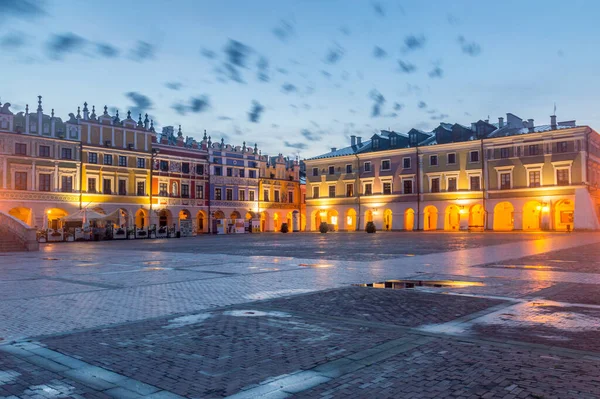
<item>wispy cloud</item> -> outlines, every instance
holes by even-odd
[[[385,11],[382,4],[379,2],[372,2],[371,4],[373,9],[378,16],[383,17],[386,15]]]
[[[378,91],[376,89],[372,89],[370,93],[369,92],[369,96],[374,102],[373,107],[372,105],[371,117],[375,117],[380,116],[381,112],[381,109],[385,102],[386,101],[384,96]]]
[[[439,66],[435,66],[428,74],[429,77],[432,78],[442,78],[443,76],[443,70]]]
[[[37,0],[33,1],[29,0],[0,0],[0,16],[7,17],[13,17],[26,20],[36,18],[47,14],[44,5],[45,2]]]
[[[176,91],[178,91],[183,87],[182,83],[178,82],[168,82],[164,84],[168,89]]]
[[[414,64],[407,62],[401,61],[403,60],[398,60],[398,62],[399,70],[404,73],[412,73],[416,71],[416,67]]]
[[[400,111],[404,106],[404,105],[397,102],[395,102],[393,106],[393,110],[396,111]]]
[[[341,60],[345,53],[345,51],[343,47],[337,43],[334,43],[328,50],[325,57],[325,62],[329,64],[335,64]]]
[[[131,49],[130,54],[130,58],[137,62],[143,62],[155,58],[156,49],[154,45],[148,42],[144,41],[138,41],[135,46]]]
[[[270,78],[269,73],[269,62],[267,58],[263,56],[261,56],[258,61],[257,64],[257,77],[259,81],[264,82],[269,82]]]
[[[284,83],[281,88],[282,92],[287,93],[285,94],[295,92],[297,91],[297,87],[294,85],[290,83]]]
[[[427,103],[423,101],[420,101],[417,105],[419,109],[423,109],[427,108]]]
[[[289,141],[284,141],[284,146],[288,148],[291,148],[299,150],[304,150],[308,148],[308,145],[304,143],[299,142],[295,143],[287,142]]]
[[[11,32],[5,35],[0,38],[0,48],[3,48],[4,50],[11,51],[17,50],[25,46],[27,42],[26,36],[23,32]]]
[[[375,46],[373,50],[373,56],[376,58],[380,58],[378,59],[384,58],[387,56],[387,52],[382,48],[378,46]]]
[[[259,123],[261,117],[264,111],[265,107],[258,102],[259,101],[253,100],[252,103],[251,109],[248,113],[249,121],[255,123]]]
[[[481,46],[477,43],[472,41],[470,42],[465,39],[464,36],[459,36],[458,39],[458,43],[460,44],[462,52],[471,56],[476,56],[480,55],[482,51]]]
[[[120,50],[113,46],[107,43],[97,43],[96,46],[96,51],[100,56],[108,58],[114,58],[119,56],[120,52]]]
[[[66,33],[53,35],[46,44],[46,49],[50,58],[57,60],[61,60],[65,55],[78,52],[83,50],[87,41],[82,37],[70,32]]]
[[[184,103],[180,102],[172,105],[172,109],[174,109],[178,114],[183,115],[187,114],[188,112],[195,113],[201,113],[207,111],[210,107],[210,99],[208,95],[204,94],[199,96],[190,98],[188,102]]]
[[[301,131],[301,135],[305,138],[310,141],[321,141],[323,137],[324,133],[323,131],[313,131],[306,129],[302,129]]]
[[[442,114],[431,116],[430,119],[433,120],[442,120],[448,118],[449,115],[448,114],[440,113]]]
[[[203,48],[200,50],[200,54],[204,57],[208,59],[215,59],[216,57],[216,52],[213,51],[205,48]]]
[[[287,20],[281,20],[279,24],[271,31],[276,37],[282,41],[287,41],[290,37],[294,35],[295,31],[293,23]]]
[[[424,47],[426,40],[424,35],[417,36],[415,35],[408,35],[404,40],[404,50],[406,51],[410,51],[420,49]]]

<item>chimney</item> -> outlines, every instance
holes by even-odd
[[[474,122],[472,123],[471,124],[471,129],[472,131],[476,131],[477,129],[476,123]]]
[[[361,136],[357,136],[356,138],[357,142],[357,144],[359,147],[362,146],[362,138]]]
[[[504,119],[503,117],[499,117],[498,120],[498,126],[499,128],[503,128],[504,126]]]
[[[334,152],[338,149],[336,147],[331,147],[331,152]]]
[[[552,115],[550,116],[551,120],[551,128],[552,130],[556,130],[557,128],[557,122],[556,115]]]
[[[354,135],[352,135],[350,136],[351,140],[351,146],[355,146],[356,144],[356,136]]]
[[[534,119],[528,119],[528,124],[529,132],[533,132],[534,128]]]

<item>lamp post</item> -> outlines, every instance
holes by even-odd
[[[154,163],[154,159],[156,156],[160,151],[160,150],[156,148],[152,148],[151,152],[150,173],[149,195],[150,201],[149,210],[150,208],[149,215],[149,227],[153,226],[152,225],[153,202],[153,175]]]

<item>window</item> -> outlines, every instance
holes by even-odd
[[[38,190],[41,191],[51,191],[51,175],[49,174],[40,174],[39,177],[39,181]]]
[[[384,182],[383,185],[383,194],[386,195],[390,195],[392,192],[391,186],[391,182]]]
[[[27,172],[15,172],[15,181],[14,188],[17,190],[27,190]]]
[[[404,169],[408,169],[411,168],[411,158],[405,157],[407,158],[403,158],[403,167]]]
[[[112,155],[108,154],[105,154],[104,157],[104,165],[112,165],[113,161],[113,159]]]
[[[320,195],[319,190],[320,192],[319,187],[313,187],[313,198],[319,198],[319,193]]]
[[[127,181],[125,180],[119,179],[118,184],[118,194],[121,195],[127,195]]]
[[[364,195],[372,195],[372,184],[370,183],[366,183],[364,187]]]
[[[541,185],[541,175],[539,170],[535,170],[537,171],[530,171],[528,172],[529,180],[529,187],[540,187]]]
[[[146,195],[145,186],[145,182],[143,181],[138,181],[137,184],[137,191],[136,191],[138,196],[144,196]]]
[[[354,184],[346,184],[346,197],[353,197],[354,195],[353,190],[354,192]]]
[[[448,184],[447,189],[448,192],[452,192],[457,191],[457,178],[455,177],[449,177],[447,181]]]
[[[371,170],[371,162],[365,162],[364,165],[364,172],[370,172]]]
[[[479,151],[471,151],[470,154],[470,162],[475,163],[475,162],[479,162]]]
[[[407,179],[403,180],[403,190],[404,194],[412,194],[413,192],[413,181],[410,179]]]
[[[565,185],[569,185],[570,183],[569,169],[557,169],[556,173],[557,179],[557,185],[563,186]]]
[[[48,146],[40,146],[39,149],[39,156],[42,157],[50,157],[50,147]]]
[[[88,152],[88,163],[93,164],[97,164],[98,160],[98,154],[94,152],[90,152],[89,154]]]
[[[255,192],[253,191],[249,191],[249,201],[255,201]]]
[[[330,185],[328,188],[328,195],[330,198],[334,198],[336,195],[336,189],[335,185]]]
[[[382,171],[386,171],[391,169],[391,165],[390,160],[382,160],[381,163],[381,169]]]
[[[396,146],[397,142],[397,138],[396,136],[392,136],[390,139],[390,142],[391,146]]]
[[[215,188],[215,200],[221,200],[222,198],[222,189],[220,188]]]
[[[456,164],[456,154],[454,153],[451,153],[447,154],[447,164]]]
[[[379,147],[379,139],[374,139],[373,142],[373,149],[378,149]]]
[[[71,176],[62,176],[61,181],[61,191],[64,192],[72,192],[73,190],[73,177]]]
[[[269,191],[270,190],[266,189],[264,190],[263,191],[263,199],[265,202],[269,202]]]
[[[159,196],[168,196],[168,190],[167,183],[162,182],[164,183],[159,183]]]
[[[537,145],[529,145],[529,155],[539,155],[540,153],[540,146],[536,144]]]
[[[118,165],[122,167],[126,167],[127,165],[127,157],[125,156],[119,156],[118,161]]]
[[[97,190],[96,185],[96,178],[88,178],[87,191],[89,193],[96,193]]]
[[[437,155],[431,155],[430,158],[430,166],[437,166],[438,164],[438,159]]]
[[[203,199],[204,197],[204,186],[202,185],[196,185],[196,198],[199,199]]]
[[[318,168],[314,167],[312,169],[312,176],[318,176]]]
[[[198,164],[196,166],[196,174],[199,175],[203,175],[204,173],[204,165]]]
[[[330,175],[331,175],[335,174],[335,170],[334,166],[329,166],[328,171]]]
[[[137,158],[137,168],[145,168],[145,158]]]
[[[109,179],[103,179],[103,193],[106,194],[111,194],[112,192],[112,187],[111,180]]]
[[[501,148],[500,151],[500,158],[509,158],[510,156],[510,148],[506,147],[507,148]]]
[[[219,166],[215,166],[214,171],[216,176],[221,176],[222,174],[222,168]]]
[[[241,201],[246,201],[246,197],[245,193],[246,194],[245,190],[239,190],[238,195],[238,200]]]
[[[18,155],[27,155],[27,145],[22,143],[15,143],[15,154]]]
[[[159,169],[162,171],[168,171],[169,169],[169,165],[168,161],[164,160],[160,160],[159,165]]]
[[[239,177],[240,177],[244,178],[245,176],[245,170],[243,169],[239,169]]]
[[[190,195],[189,184],[181,184],[181,197],[184,198],[189,198]]]
[[[232,201],[233,199],[233,190],[231,188],[227,188],[226,191],[226,200],[228,201]]]
[[[254,170],[250,170],[249,173],[249,178],[256,178],[256,171]]]
[[[190,164],[188,163],[182,163],[182,173],[189,174],[190,172]]]
[[[346,167],[346,173],[352,173],[352,166],[351,164],[347,164]]]
[[[178,186],[177,182],[173,182],[171,187],[172,187],[171,191],[171,195],[172,197],[176,197],[179,196],[178,191]]]
[[[481,190],[480,177],[481,176],[470,176],[470,190],[473,191],[479,191]]]
[[[501,173],[500,176],[500,188],[503,189],[511,189],[511,173]]]
[[[278,190],[274,190],[274,202],[280,202],[280,191]]]
[[[568,142],[558,142],[557,145],[557,152],[560,153],[568,152]]]
[[[233,175],[233,168],[226,168],[226,173],[228,177],[232,177]]]
[[[72,149],[70,148],[62,148],[61,151],[61,159],[72,159]]]
[[[288,202],[290,203],[294,203],[294,193],[291,191],[289,191],[288,194]]]
[[[433,193],[437,193],[440,192],[440,179],[437,177],[431,179],[431,190],[429,190]]]

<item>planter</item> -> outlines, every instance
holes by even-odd
[[[376,228],[374,223],[372,222],[368,222],[366,226],[366,232],[369,233],[374,233],[376,232]]]
[[[47,238],[48,242],[56,242],[63,241],[64,239],[63,231],[61,229],[55,230],[50,229],[47,234]]]
[[[42,243],[46,243],[47,242],[46,237],[40,237],[38,240],[38,242]]]
[[[289,231],[288,224],[286,223],[282,223],[281,228],[281,233],[288,233]]]
[[[319,231],[324,234],[325,232],[326,234],[329,230],[329,227],[327,223],[325,222],[321,222],[319,227]]]
[[[66,237],[66,241],[69,242],[74,242],[74,236],[70,235]]]

